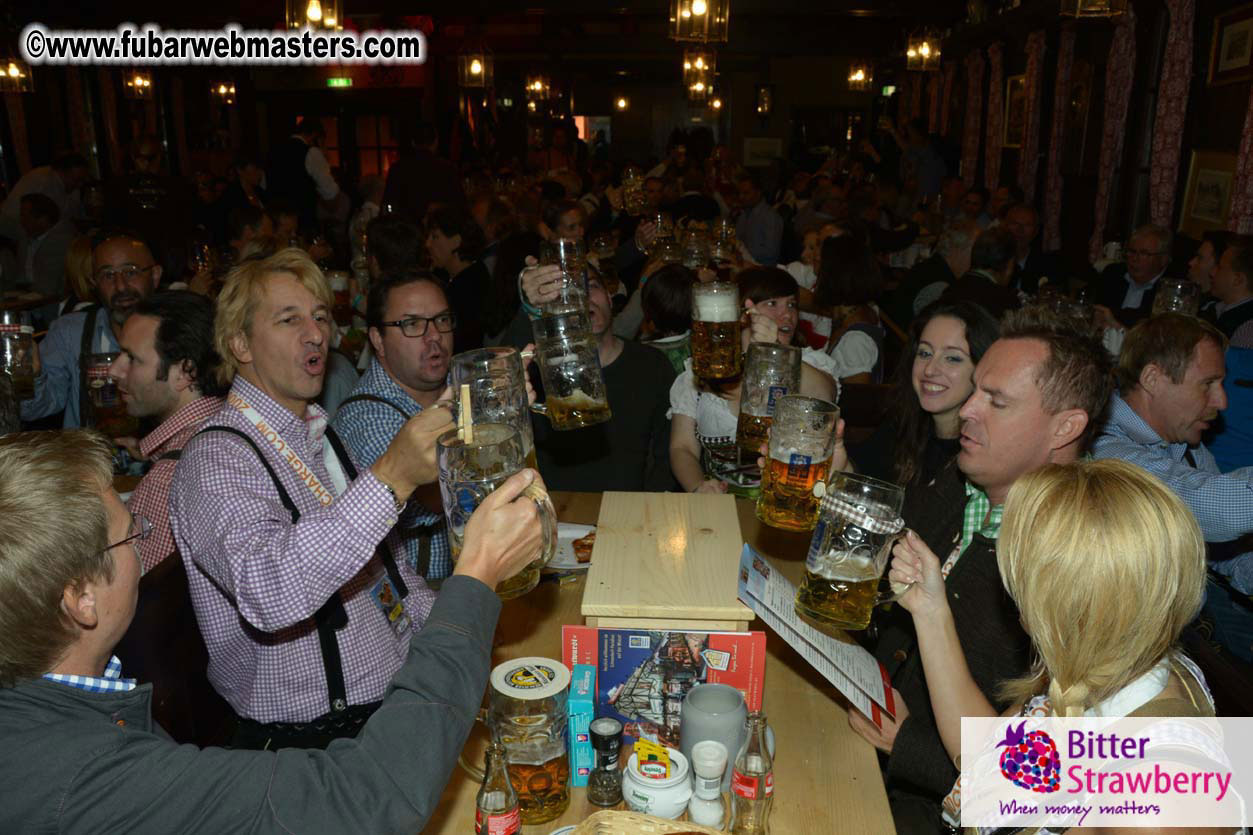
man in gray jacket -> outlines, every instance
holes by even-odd
[[[418,832],[434,810],[478,709],[488,677],[492,638],[501,604],[492,589],[534,557],[541,539],[538,517],[529,500],[513,501],[537,476],[530,470],[515,475],[485,500],[471,518],[455,574],[446,581],[423,629],[417,634],[381,705],[355,739],[336,740],[326,750],[234,751],[174,744],[151,719],[152,688],[122,677],[121,662],[111,653],[134,615],[140,570],[134,543],[151,529],[144,519],[131,516],[111,486],[111,447],[101,435],[81,430],[14,434],[0,439],[0,647],[0,784],[5,787],[0,810],[0,832]]]

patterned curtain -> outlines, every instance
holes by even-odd
[[[966,108],[961,165],[961,175],[965,186],[968,190],[974,186],[979,153],[983,78],[985,62],[981,53],[976,50],[966,57],[967,89]]]
[[[1192,70],[1195,0],[1167,0],[1170,23],[1159,85],[1154,127],[1150,173],[1150,218],[1153,223],[1169,228],[1173,217],[1183,134]]]
[[[1069,108],[1070,87],[1075,48],[1076,33],[1072,25],[1062,29],[1059,43],[1051,129],[1050,133],[1046,174],[1045,197],[1042,248],[1045,252],[1056,252],[1061,246],[1060,220],[1063,186],[1061,166],[1066,130],[1066,115]]]
[[[911,88],[911,100],[910,119],[919,119],[922,115],[922,98],[925,76],[922,74],[917,74],[913,80],[913,84]]]
[[[999,186],[1003,138],[1004,100],[1003,46],[998,43],[988,47],[988,54],[990,67],[989,80],[989,93],[987,119],[987,134],[985,148],[985,160],[984,185],[990,192]]]
[[[1126,125],[1134,75],[1134,66],[1136,57],[1134,12],[1129,8],[1115,30],[1109,53],[1106,69],[1105,107],[1097,192],[1095,206],[1093,231],[1089,245],[1090,261],[1098,260],[1103,246],[1106,223],[1115,170],[1120,166],[1126,130]]]
[[[1247,106],[1233,187],[1232,199],[1228,224],[1228,229],[1239,234],[1253,234],[1253,92],[1251,92]]]
[[[932,73],[929,79],[927,92],[929,108],[928,131],[933,134],[939,130],[940,106],[940,88],[941,78],[939,73]]]
[[[1039,157],[1040,106],[1045,45],[1045,34],[1042,29],[1030,34],[1027,41],[1027,64],[1025,76],[1025,111],[1024,132],[1019,158],[1017,177],[1018,185],[1023,190],[1025,202],[1034,203]]]
[[[940,108],[939,131],[941,135],[948,136],[949,130],[950,106],[956,71],[956,62],[945,62],[943,73],[943,90]]]

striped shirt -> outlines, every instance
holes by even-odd
[[[327,683],[313,614],[338,591],[349,619],[337,634],[349,704],[379,701],[407,653],[411,634],[425,622],[435,595],[402,559],[397,561],[400,575],[411,590],[403,603],[413,626],[395,635],[371,593],[386,571],[374,552],[397,521],[390,491],[367,469],[325,508],[289,463],[239,411],[226,405],[205,423],[240,430],[252,438],[270,463],[301,515],[294,525],[258,455],[243,439],[226,432],[208,432],[194,437],[184,449],[171,486],[170,518],[176,544],[186,566],[191,597],[210,657],[208,676],[213,685],[240,715],[261,722],[307,722],[329,712]],[[326,465],[321,440],[311,440],[307,423],[239,376],[231,391],[251,404],[324,486],[334,483]],[[325,413],[314,403],[306,411],[312,425],[325,420]]]
[[[95,693],[128,692],[136,687],[136,680],[131,678],[122,678],[121,673],[121,662],[117,656],[111,656],[102,677],[71,674],[58,674],[48,673],[43,675],[44,679],[64,684],[85,691]]]
[[[353,455],[364,466],[371,466],[383,454],[406,421],[400,412],[386,404],[368,400],[359,400],[342,405],[331,421],[332,428],[338,433]],[[429,566],[425,577],[429,580],[439,580],[451,575],[453,567],[444,516],[429,510],[416,501],[410,501],[400,518],[396,534],[408,561],[416,567],[419,563],[421,536],[430,536]],[[393,380],[375,356],[350,396],[365,395],[381,398],[394,404],[410,416],[418,414],[423,408]]]

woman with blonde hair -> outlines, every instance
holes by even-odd
[[[1114,459],[1048,465],[1017,480],[1008,494],[997,547],[999,572],[1039,657],[1028,675],[1006,682],[1001,689],[1012,705],[1005,715],[1092,717],[1151,716],[1214,716],[1213,704],[1200,670],[1178,648],[1179,635],[1200,609],[1205,575],[1205,544],[1194,517],[1178,496],[1139,467]],[[939,560],[916,535],[909,531],[895,548],[889,580],[911,585],[900,601],[913,617],[937,727],[949,756],[956,761],[961,751],[961,718],[998,715],[972,678],[952,622]],[[944,799],[945,815],[955,822],[959,791]]]

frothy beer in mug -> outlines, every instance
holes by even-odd
[[[714,282],[693,287],[693,319],[691,339],[693,372],[696,376],[707,379],[725,379],[738,376],[742,371],[740,342],[741,330],[738,288],[732,283]]]

